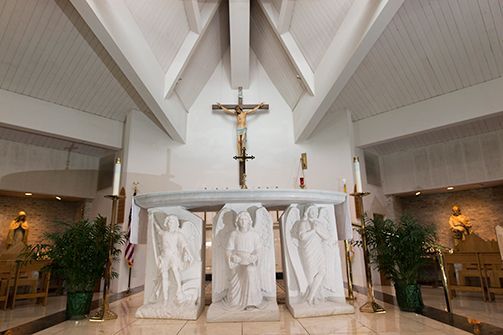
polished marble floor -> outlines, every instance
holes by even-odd
[[[468,319],[481,321],[498,327],[503,328],[503,295],[496,295],[494,301],[490,302],[485,302],[483,301],[480,293],[472,292],[460,292],[455,298],[451,299],[451,306],[453,313],[467,317]],[[423,287],[422,290],[423,300],[425,305],[445,310],[446,305],[442,289],[438,288]]]
[[[475,292],[460,292],[455,298],[451,299],[452,313],[465,317],[473,322],[478,321],[490,324],[503,329],[503,295],[496,295],[494,301],[488,302],[483,302],[481,293]],[[443,290],[442,287],[433,288],[429,286],[422,286],[421,289],[424,305],[447,311]],[[395,295],[394,290],[392,286],[382,286],[376,285],[375,290]]]
[[[8,329],[13,328],[58,312],[64,311],[66,307],[66,296],[61,295],[59,296],[50,296],[48,299],[48,304],[44,306],[40,304],[35,304],[33,300],[21,300],[17,302],[15,309],[0,310],[0,333]],[[101,296],[97,292],[93,299],[97,299]]]
[[[32,321],[41,317],[61,311],[66,309],[66,296],[54,296],[48,298],[48,304],[45,306],[33,303],[33,300],[27,301],[19,300],[15,309],[0,310],[0,332]]]
[[[124,335],[128,334],[185,335],[205,334],[224,335],[228,334],[259,335],[288,334],[340,334],[380,334],[393,335],[397,334],[408,335],[446,335],[469,334],[469,333],[417,314],[401,312],[392,305],[383,304],[388,312],[384,314],[366,314],[358,312],[348,315],[299,319],[294,319],[286,309],[284,305],[280,305],[281,315],[281,320],[277,322],[206,323],[205,311],[197,321],[190,321],[137,319],[134,315],[136,310],[142,303],[144,293],[139,293],[110,304],[113,310],[118,314],[118,319],[101,323],[94,323],[86,320],[80,321],[66,321],[36,334],[111,334]],[[356,304],[362,304],[366,298],[360,295]]]

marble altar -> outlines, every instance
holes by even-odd
[[[299,224],[293,208],[297,209],[300,218],[310,205],[316,204],[317,216],[308,220],[323,220],[329,234],[327,241],[323,240],[323,252],[334,252],[330,257],[326,257],[324,275],[313,284],[313,273],[317,271],[304,268],[313,251],[301,249],[291,232],[289,239],[297,249],[282,259],[284,270],[286,259],[298,258],[295,264],[300,264],[311,279],[302,291],[293,279],[287,281],[289,310],[298,317],[305,316],[349,313],[353,311],[344,301],[343,280],[339,250],[336,246],[336,240],[352,239],[352,231],[348,199],[346,193],[315,190],[214,190],[167,192],[138,195],[134,199],[130,241],[138,244],[139,234],[139,215],[140,207],[149,211],[144,305],[138,310],[137,315],[141,317],[188,319],[196,318],[204,304],[202,293],[204,282],[204,238],[184,233],[187,228],[202,232],[205,224],[188,210],[221,209],[213,221],[212,270],[212,304],[209,309],[207,318],[209,322],[236,321],[260,321],[279,320],[276,296],[272,219],[267,208],[281,209],[290,208],[282,221],[282,235],[286,236],[287,225],[294,226]],[[163,260],[163,250],[168,250],[174,238],[162,237],[171,233],[167,219],[170,214],[176,216],[181,223],[176,230],[179,237],[185,241],[179,243],[181,247],[176,249],[178,257],[175,265],[167,266]],[[296,276],[295,270],[290,266],[287,276]],[[312,294],[306,296],[306,287],[311,288]],[[174,268],[178,269],[181,279],[177,279]],[[172,274],[167,276],[162,273],[167,271]]]

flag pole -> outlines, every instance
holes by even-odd
[[[130,266],[128,266],[129,270],[128,268],[129,273],[128,274],[128,285],[126,293],[130,293],[131,289],[131,281],[132,267]]]
[[[134,257],[133,259],[134,251],[134,244],[131,244],[130,240],[131,228],[131,223],[132,209],[134,200],[134,196],[136,196],[138,189],[137,187],[139,183],[137,182],[133,182],[133,193],[131,206],[129,214],[128,224],[127,243],[125,253],[125,257],[127,261],[128,267],[128,282],[127,293],[130,293],[131,289],[132,265],[133,267]]]

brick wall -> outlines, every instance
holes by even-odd
[[[8,228],[11,221],[17,216],[18,212],[22,210],[26,212],[29,225],[29,229],[28,243],[31,244],[42,242],[44,233],[54,231],[58,229],[57,221],[70,222],[80,219],[83,203],[79,202],[36,199],[25,197],[20,197],[0,196],[0,248],[5,247],[5,243],[8,232]]]
[[[437,232],[440,243],[447,246],[453,247],[452,233],[449,228],[448,220],[451,214],[451,209],[454,204],[460,205],[462,214],[468,216],[473,227],[473,231],[486,240],[495,240],[495,226],[499,224],[503,225],[503,217],[501,216],[503,208],[503,186],[454,192],[399,198],[400,210],[403,214],[407,213],[417,218],[420,223],[433,224],[437,227]]]

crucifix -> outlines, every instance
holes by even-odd
[[[219,103],[212,105],[212,110],[217,111],[223,110],[224,112],[235,116],[236,118],[237,153],[238,154],[232,158],[239,161],[239,180],[240,188],[247,189],[246,180],[246,164],[247,160],[256,158],[253,156],[247,156],[246,149],[247,125],[246,118],[248,114],[252,114],[259,110],[268,110],[269,108],[268,104],[261,103],[257,105],[244,105],[243,102],[242,88],[239,86],[238,93],[238,104],[227,104],[223,105]]]

